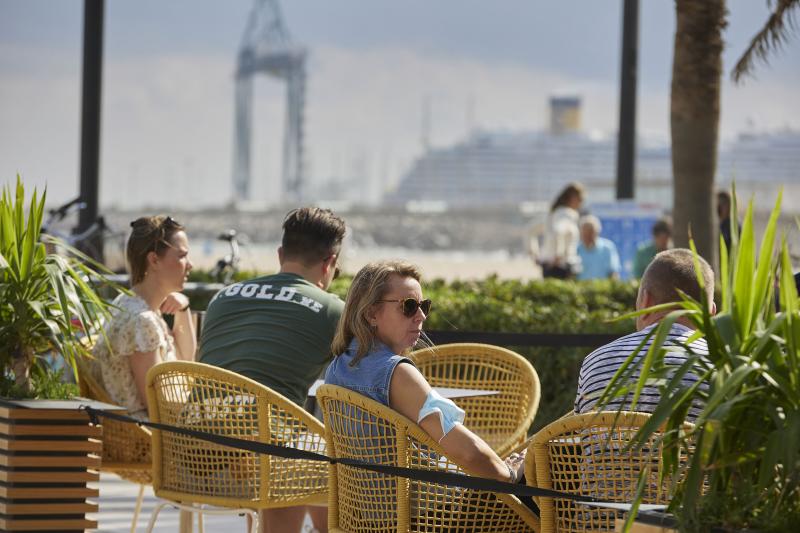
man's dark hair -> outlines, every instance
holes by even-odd
[[[329,210],[316,207],[305,207],[291,210],[286,216],[283,223],[282,249],[285,258],[301,262],[307,266],[313,265],[334,254],[338,254],[346,231],[345,222]]]
[[[726,190],[719,190],[717,193],[717,204],[724,205],[730,207],[731,205],[731,193]]]
[[[662,218],[655,222],[652,228],[652,235],[655,236],[661,234],[672,235],[672,227],[670,222],[667,218]]]
[[[654,300],[653,304],[658,304],[681,301],[679,290],[698,301],[702,301],[702,294],[695,270],[693,253],[690,249],[677,248],[664,251],[657,254],[644,272],[641,282],[641,288],[649,293]],[[705,287],[705,292],[709,303],[713,301],[714,291],[714,275],[710,266],[703,258],[698,256],[701,273]]]

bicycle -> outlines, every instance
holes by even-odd
[[[233,281],[235,274],[239,272],[239,264],[241,259],[240,252],[240,243],[235,229],[229,229],[218,236],[218,240],[227,241],[231,250],[217,261],[216,265],[212,268],[209,274],[216,282],[222,283],[227,285]]]
[[[40,233],[48,253],[56,253],[60,255],[68,255],[75,249],[90,257],[95,258],[102,256],[103,249],[98,247],[98,237],[102,236],[104,241],[112,241],[123,234],[112,231],[102,215],[97,217],[88,228],[81,232],[73,233],[59,227],[69,215],[86,208],[87,204],[78,197],[56,208],[48,209],[48,216],[41,226]],[[113,268],[114,272],[120,268]]]

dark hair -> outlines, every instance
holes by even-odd
[[[581,184],[572,182],[568,184],[561,192],[551,206],[551,211],[554,211],[557,207],[566,206],[570,199],[575,196],[583,199],[584,189]]]
[[[177,232],[186,230],[182,225],[169,216],[145,216],[137,219],[130,223],[132,230],[127,242],[126,255],[128,265],[130,272],[130,286],[136,285],[144,279],[147,269],[147,256],[149,252],[154,252],[161,257],[171,245],[171,240]]]
[[[672,235],[672,228],[671,223],[667,218],[662,218],[655,222],[652,228],[652,235],[655,236],[661,234]]]
[[[653,304],[658,304],[681,301],[679,290],[698,301],[702,301],[702,290],[698,281],[694,263],[695,257],[691,250],[683,248],[677,248],[664,251],[657,254],[644,272],[641,282],[641,289],[647,291],[654,300]],[[705,293],[709,303],[713,302],[714,292],[714,274],[709,264],[702,257],[697,256],[703,281]]]
[[[286,216],[283,223],[282,249],[285,258],[299,261],[307,266],[311,266],[325,259],[333,254],[338,254],[346,230],[344,221],[329,210],[316,207],[304,207],[290,211]]]
[[[731,206],[731,194],[726,190],[719,190],[717,193],[717,203],[723,205],[727,206]]]

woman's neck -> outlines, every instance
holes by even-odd
[[[133,292],[143,300],[144,300],[149,308],[154,311],[159,311],[161,305],[169,294],[169,291],[165,290],[153,277],[147,278],[132,287]]]

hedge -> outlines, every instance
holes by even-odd
[[[424,296],[433,300],[433,310],[426,323],[426,328],[433,330],[533,333],[600,333],[625,334],[634,330],[633,320],[614,320],[634,309],[638,283],[607,280],[577,282],[554,280],[544,280],[525,282],[490,277],[480,281],[457,281],[449,283],[439,279],[423,283]],[[591,348],[514,347],[508,346],[530,360],[539,375],[542,391],[539,410],[530,431],[535,431],[572,409],[580,364]],[[344,276],[333,283],[330,290],[344,299],[352,279]],[[192,296],[192,308],[204,309],[211,294],[196,294]],[[192,280],[205,281],[207,274],[192,272]],[[243,272],[236,279],[243,280],[257,276],[252,272]]]

